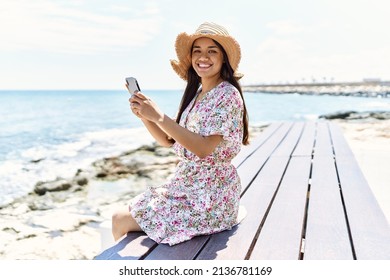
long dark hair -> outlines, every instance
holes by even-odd
[[[228,57],[225,51],[221,45],[217,41],[213,40],[215,44],[219,47],[223,54],[223,61],[225,62],[222,66],[220,75],[223,80],[228,82],[234,86],[239,92],[243,101],[244,110],[243,115],[243,139],[242,143],[245,145],[249,144],[248,115],[241,87],[236,77],[234,77],[234,71],[231,66],[229,62]],[[185,90],[179,107],[179,111],[176,120],[178,124],[182,115],[184,111],[195,96],[200,86],[201,78],[197,74],[191,64],[188,70],[187,75],[187,85]]]

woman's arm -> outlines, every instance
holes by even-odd
[[[172,142],[168,139],[168,135],[163,131],[162,132],[161,128],[154,123],[146,119],[141,118],[142,121],[147,129],[154,138],[161,146],[168,147],[172,146]]]
[[[154,132],[160,136],[164,134],[168,142],[168,135],[184,147],[202,159],[212,153],[217,146],[222,140],[222,135],[217,135],[203,136],[193,132],[181,126],[175,121],[164,114],[153,101],[141,93],[139,92],[131,96],[130,100],[133,112],[139,117],[144,120],[151,122],[155,126],[151,126]],[[159,128],[160,132],[156,133]]]
[[[157,125],[169,135],[187,149],[196,155],[200,158],[204,158],[211,154],[218,145],[222,140],[222,135],[217,135],[203,136],[199,134],[192,132],[176,123],[176,122],[164,114],[162,118],[159,118],[156,122]]]

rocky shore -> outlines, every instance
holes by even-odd
[[[377,120],[389,120],[390,118],[390,111],[372,111],[364,112],[350,111],[339,111],[341,112],[337,112],[324,115],[320,115],[319,118],[327,119],[330,120],[334,120],[334,119],[351,121],[356,120],[372,121]]]
[[[143,146],[135,150],[129,151],[115,157],[101,159],[95,162],[86,170],[79,170],[73,178],[62,178],[49,182],[37,182],[33,192],[0,209],[0,218],[1,222],[0,231],[0,259],[91,259],[100,251],[100,235],[97,229],[99,223],[110,219],[114,209],[124,206],[129,199],[139,193],[148,185],[162,183],[172,173],[177,162],[177,158],[171,149],[161,147],[156,145]]]
[[[131,151],[127,151],[117,156],[97,160],[88,168],[84,170],[78,170],[72,178],[58,178],[54,181],[44,182],[37,182],[33,192],[7,205],[0,208],[0,259],[40,259],[44,260],[51,259],[93,259],[101,250],[101,235],[99,231],[99,223],[110,221],[112,213],[118,208],[126,207],[129,200],[150,185],[158,185],[166,181],[173,173],[178,160],[172,149],[153,144],[143,146]],[[265,127],[251,127],[253,137],[262,131]]]
[[[260,85],[251,85],[243,87],[244,91],[249,92],[258,92],[280,94],[291,94],[314,95],[350,96],[390,98],[390,82],[379,82],[361,82],[339,83],[316,83],[294,84],[278,84],[266,85],[268,84]]]

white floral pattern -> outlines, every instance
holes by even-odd
[[[236,170],[231,161],[240,151],[243,133],[243,102],[237,89],[228,82],[222,82],[194,104],[196,98],[191,102],[183,113],[179,125],[204,136],[213,135],[222,135],[223,139],[211,155],[201,159],[176,142],[173,147],[180,159],[173,178],[165,184],[155,187],[150,187],[143,193],[134,198],[130,201],[129,210],[140,226],[150,238],[159,243],[166,243],[173,245],[190,239],[198,235],[210,234],[229,229],[236,224],[241,187],[240,180]]]

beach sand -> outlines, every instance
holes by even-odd
[[[64,260],[73,259],[91,259],[101,252],[103,246],[112,242],[109,228],[111,215],[115,210],[121,207],[126,207],[128,200],[136,193],[122,192],[126,186],[143,186],[166,179],[174,168],[175,159],[168,151],[153,147],[146,149],[128,152],[109,161],[105,159],[99,161],[94,165],[100,169],[91,171],[88,185],[76,187],[67,191],[61,191],[47,192],[43,195],[32,194],[0,210],[0,260],[27,259],[60,259]],[[340,125],[373,192],[386,217],[390,221],[390,173],[388,169],[390,160],[390,120],[365,120],[355,121],[333,120]],[[139,169],[136,173],[144,176],[123,177],[111,178],[114,174],[123,174],[128,166],[122,163],[136,162]],[[92,173],[101,174],[102,170],[112,172],[105,177],[110,180],[91,180]],[[261,133],[263,127],[254,129],[255,134]],[[106,227],[99,227],[101,223],[109,225]],[[116,191],[106,192],[107,187]],[[151,160],[154,166],[151,170]],[[106,237],[102,243],[102,236]],[[143,191],[140,187],[137,192]],[[81,173],[88,173],[87,170]]]

